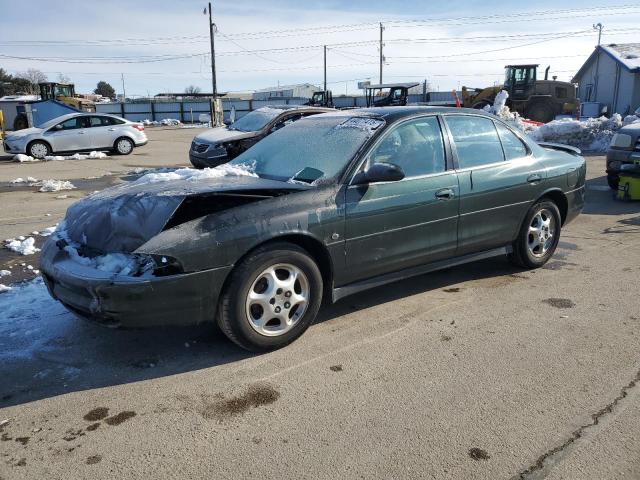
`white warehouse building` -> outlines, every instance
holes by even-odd
[[[287,85],[262,89],[254,92],[253,97],[254,100],[268,100],[280,97],[287,98],[311,98],[314,92],[320,90],[318,87],[309,83],[302,83],[304,84]]]

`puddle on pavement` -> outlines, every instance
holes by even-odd
[[[572,300],[563,298],[549,298],[542,301],[555,308],[562,309],[567,309],[575,307],[575,303]]]

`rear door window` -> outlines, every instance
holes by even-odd
[[[494,123],[491,119],[478,116],[453,115],[444,117],[451,132],[456,150],[460,169],[475,167],[504,161],[504,156],[500,139]]]
[[[512,132],[506,127],[500,123],[496,123],[499,134],[504,150],[505,155],[507,160],[517,159],[527,155],[527,149],[522,141]]]

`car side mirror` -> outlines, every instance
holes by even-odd
[[[365,172],[359,172],[354,178],[352,184],[359,185],[380,182],[389,182],[402,180],[406,175],[400,166],[394,164],[383,162],[372,164]]]
[[[54,132],[55,131],[58,131],[63,129],[62,125],[58,124],[53,127]]]

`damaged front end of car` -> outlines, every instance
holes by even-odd
[[[282,183],[247,176],[243,177],[225,177],[224,182],[163,182],[141,185],[130,184],[116,187],[90,196],[70,207],[64,220],[42,248],[40,267],[50,294],[78,316],[92,319],[109,326],[185,325],[212,321],[215,314],[218,296],[232,265],[210,259],[195,266],[191,261],[187,270],[170,243],[165,246],[173,254],[165,254],[162,247],[155,246],[153,252],[145,251],[144,245],[161,233],[193,220],[300,189]]]

